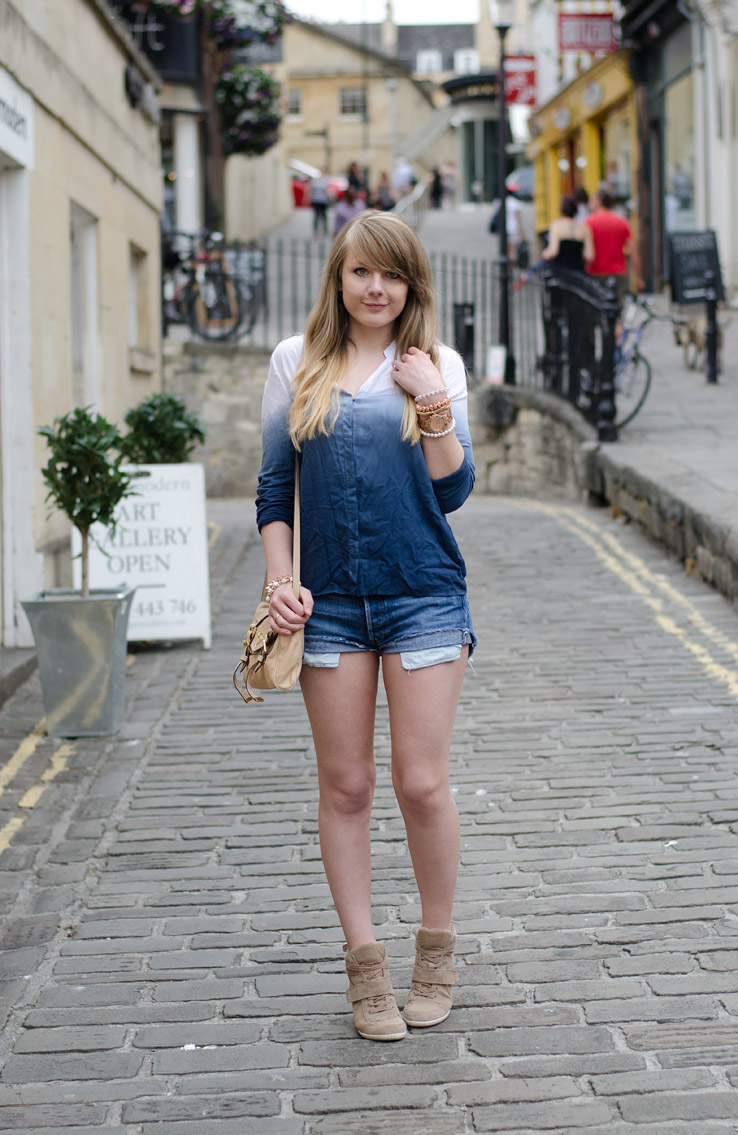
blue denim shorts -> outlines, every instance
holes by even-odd
[[[316,596],[314,609],[305,626],[304,664],[319,667],[337,667],[341,653],[350,652],[401,653],[403,667],[408,671],[460,658],[462,646],[468,644],[470,658],[476,644],[466,595],[419,597],[410,596],[390,597],[360,597],[336,594]]]

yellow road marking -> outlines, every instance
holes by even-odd
[[[46,788],[67,766],[67,759],[74,751],[74,745],[68,742],[61,745],[50,757],[50,767],[45,770],[41,777],[42,783],[31,788],[27,791],[18,803],[18,807],[29,809],[35,807]]]
[[[734,698],[738,701],[738,670],[725,666],[716,660],[704,646],[690,637],[686,629],[664,612],[664,598],[683,611],[692,630],[702,635],[738,662],[738,645],[702,615],[692,602],[667,580],[654,573],[640,556],[627,550],[614,533],[603,531],[599,525],[570,506],[506,498],[504,502],[519,508],[540,512],[550,517],[589,546],[599,560],[651,609],[655,623],[666,633],[675,637],[698,662],[706,674],[726,687]]]
[[[208,539],[208,551],[211,552],[222,532],[222,526],[212,520],[207,524],[210,531]]]
[[[46,723],[43,717],[25,738],[21,741],[12,757],[0,770],[0,795],[1,797],[6,786],[19,771],[27,760],[32,756],[45,734]]]
[[[6,850],[10,843],[13,837],[24,822],[24,818],[19,817],[11,820],[0,830],[0,854]]]

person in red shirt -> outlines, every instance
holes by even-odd
[[[585,223],[592,229],[595,257],[587,266],[587,273],[599,277],[616,277],[618,300],[621,306],[628,287],[628,259],[637,278],[638,291],[644,290],[638,248],[627,220],[613,211],[615,202],[611,194],[604,189],[597,192],[592,199],[593,210]]]

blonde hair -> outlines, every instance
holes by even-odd
[[[295,374],[295,395],[290,414],[290,436],[298,450],[303,441],[331,432],[339,411],[338,387],[349,356],[350,318],[341,298],[341,274],[344,261],[350,250],[369,267],[395,273],[408,285],[407,299],[403,310],[395,322],[394,333],[399,357],[414,346],[429,354],[435,365],[439,365],[432,271],[426,252],[413,229],[399,217],[389,212],[361,212],[338,233],[323,272],[319,294],[307,321],[302,355]],[[402,438],[414,444],[420,437],[414,400],[407,394],[402,426]]]

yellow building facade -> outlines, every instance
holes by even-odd
[[[627,215],[632,225],[636,223],[637,177],[635,162],[638,151],[636,109],[633,84],[628,69],[627,57],[622,52],[604,57],[533,113],[531,120],[531,133],[535,136],[526,150],[535,167],[536,227],[539,233],[547,231],[552,221],[559,216],[562,197],[582,186],[591,195],[600,188],[608,188],[615,198],[619,209]]]

